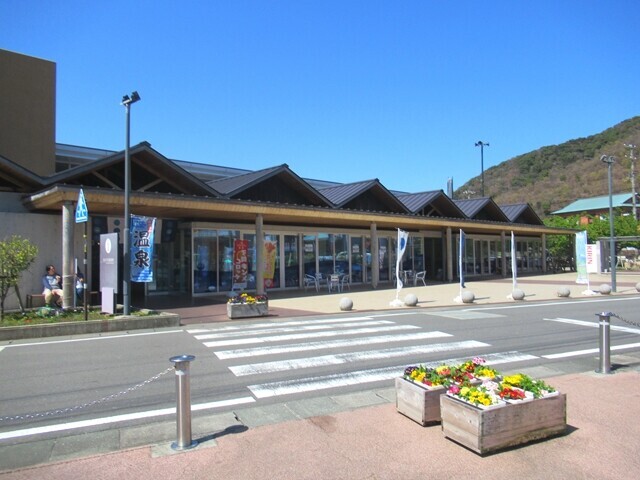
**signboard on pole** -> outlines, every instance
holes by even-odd
[[[80,189],[77,203],[75,213],[75,223],[83,223],[88,221],[88,211],[83,191],[84,190]]]

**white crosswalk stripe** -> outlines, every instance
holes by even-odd
[[[393,325],[389,326],[361,328],[342,330],[335,330],[319,332],[293,334],[258,337],[251,337],[247,338],[223,340],[208,342],[203,342],[206,347],[216,347],[234,345],[242,345],[260,343],[270,343],[283,341],[344,336],[348,335],[365,334],[387,332],[393,331],[419,329],[420,327],[408,325]]]
[[[395,323],[388,320],[369,320],[371,321],[352,322],[336,324],[317,324],[307,325],[285,326],[280,326],[269,328],[245,330],[226,331],[214,333],[196,334],[195,338],[199,340],[207,340],[219,338],[231,338],[241,336],[245,336],[248,334],[257,335],[261,334],[278,333],[303,332],[312,331],[326,330],[334,328],[343,328],[363,326],[389,325]]]
[[[272,373],[281,371],[302,369],[350,363],[360,361],[378,360],[422,354],[476,348],[488,347],[488,344],[476,341],[457,342],[423,345],[357,352],[353,352],[296,359],[249,364],[228,367],[237,376]]]
[[[443,332],[436,331],[432,332],[417,332],[405,334],[385,335],[347,339],[282,345],[278,345],[240,349],[217,351],[213,353],[221,360],[226,359],[296,352],[319,350],[329,348],[344,348],[348,347],[405,341],[406,342],[445,337],[450,337],[451,335]]]
[[[384,368],[365,370],[307,378],[273,382],[247,386],[256,398],[264,398],[326,389],[389,380],[401,375],[407,365],[400,365]],[[487,360],[487,364],[505,363],[533,359],[537,357],[516,352],[507,352],[499,354],[490,354],[483,357]],[[435,367],[443,363],[459,363],[464,359],[450,359],[427,364],[424,366]]]

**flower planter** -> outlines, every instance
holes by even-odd
[[[503,404],[494,408],[482,409],[446,395],[440,396],[440,406],[442,421],[442,429],[444,436],[482,455],[486,453],[563,433],[566,428],[566,394],[558,394],[548,397],[510,404]]]
[[[395,379],[396,393],[396,405],[397,411],[425,427],[428,423],[440,422],[441,418],[440,411],[440,396],[446,392],[445,387],[429,387],[421,385],[401,377]]]
[[[232,303],[227,303],[227,314],[229,319],[256,317],[268,315],[268,302],[262,302],[258,303],[245,304],[239,303],[236,304]]]

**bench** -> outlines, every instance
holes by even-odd
[[[36,308],[40,307],[45,306],[45,294],[27,294],[26,299],[26,309]],[[99,303],[99,296],[100,292],[96,291],[90,291],[89,294],[89,305],[94,305]]]

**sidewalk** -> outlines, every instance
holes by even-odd
[[[176,453],[166,443],[128,449],[0,473],[1,480],[36,479],[163,479],[167,478],[244,480],[259,479],[444,479],[455,478],[494,479],[505,478],[530,479],[579,478],[592,479],[636,478],[640,463],[640,424],[640,353],[627,353],[623,355],[612,355],[612,363],[621,366],[608,376],[589,372],[559,376],[546,380],[567,396],[567,434],[482,457],[443,437],[440,426],[422,427],[396,412],[392,390],[362,393],[361,408],[340,407],[344,399],[326,396],[319,410],[325,412],[311,417],[300,414],[302,401],[285,404],[293,420],[269,424],[267,418],[257,422],[240,421],[229,414],[194,418],[194,439],[200,439],[199,447]],[[390,309],[389,302],[395,298],[395,289],[337,294],[315,293],[293,298],[270,299],[270,310],[277,312],[274,321],[292,311],[320,314],[339,312],[338,304],[343,295],[352,298],[356,311]],[[572,299],[581,298],[586,286],[575,284],[575,273],[550,276],[522,278],[517,284],[526,294],[525,299],[567,301],[556,296],[559,287],[570,287]],[[416,293],[420,302],[418,308],[460,306],[452,300],[460,293],[457,284],[402,289],[401,300],[408,293]],[[478,305],[489,303],[514,303],[506,297],[511,291],[511,280],[467,283],[467,290],[473,291]],[[635,286],[640,277],[618,274],[618,295],[638,295]],[[213,306],[202,306],[202,314],[192,311],[194,323],[210,321]],[[609,283],[607,277],[592,277],[592,289],[597,290],[601,283]]]

